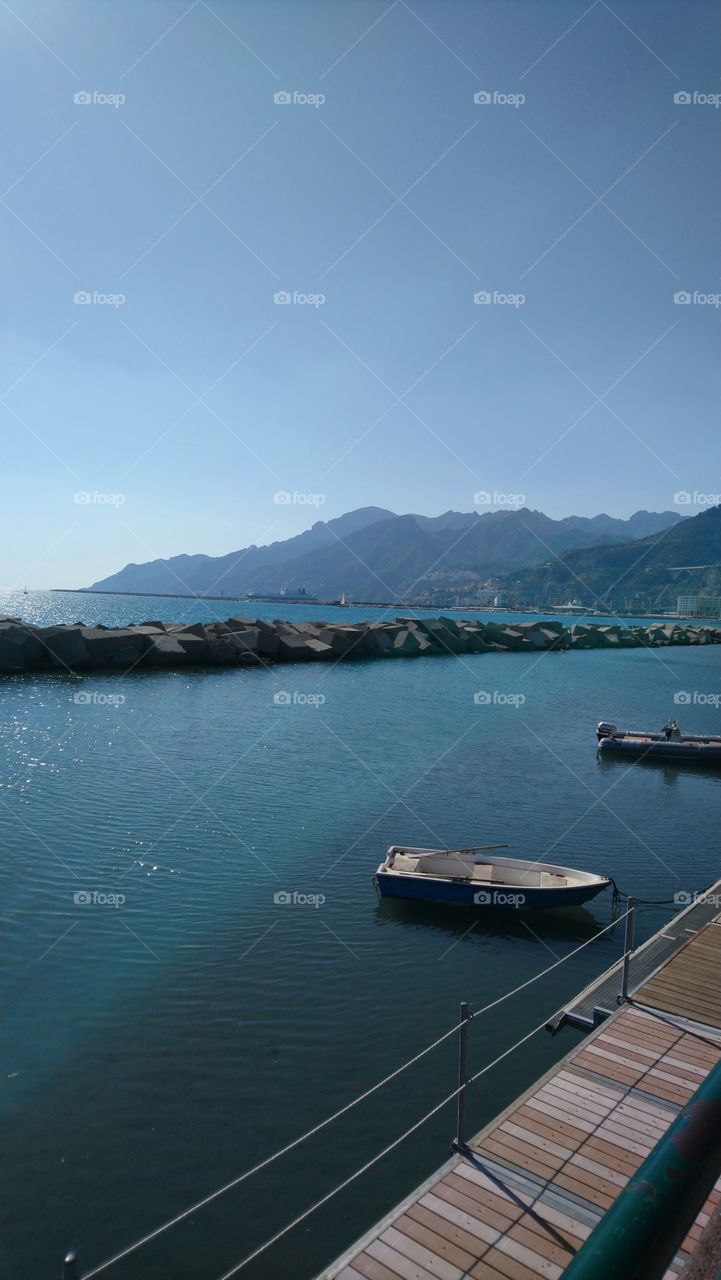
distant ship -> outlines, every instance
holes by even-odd
[[[563,603],[551,604],[549,607],[551,611],[569,613],[582,614],[588,611],[585,607],[575,600]]]
[[[272,602],[299,603],[316,602],[319,597],[309,592],[303,587],[297,587],[295,591],[291,591],[287,588],[282,588],[279,594],[256,592],[248,593],[247,600],[262,600]]]

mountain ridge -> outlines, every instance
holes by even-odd
[[[721,594],[721,508],[719,504],[644,538],[593,549],[574,549],[565,555],[505,576],[501,585],[520,602],[559,603],[572,596],[585,606],[631,608],[637,602],[656,609],[675,607],[679,595]]]
[[[192,594],[274,594],[301,586],[313,594],[330,598],[345,594],[364,599],[402,599],[405,595],[432,591],[445,578],[458,578],[477,585],[489,578],[539,564],[552,555],[583,548],[605,546],[667,529],[683,519],[675,512],[635,512],[627,521],[602,514],[592,517],[568,516],[559,521],[527,508],[468,513],[449,511],[433,517],[398,513],[368,505],[327,521],[319,520],[299,535],[264,546],[252,545],[216,558],[203,554],[185,554],[138,564],[130,563],[116,573],[93,583],[89,590],[172,593],[180,588]]]

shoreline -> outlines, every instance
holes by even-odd
[[[63,588],[49,588],[49,593],[167,599],[190,599],[200,601],[222,601],[249,605],[264,604],[292,604],[341,608],[416,609],[433,613],[439,606],[400,600],[392,601],[356,600],[344,606],[335,600],[315,598],[288,598],[284,601],[277,596],[234,596],[173,592],[110,591],[103,589]],[[684,622],[721,622],[715,614],[701,615],[683,615],[676,612],[650,612],[646,610],[623,611],[610,610],[605,612],[591,609],[581,613],[551,606],[496,606],[470,603],[463,605],[453,605],[443,606],[444,612],[459,613],[467,612],[497,614],[516,613],[580,619],[589,617],[604,618],[645,618]]]

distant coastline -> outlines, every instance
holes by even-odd
[[[437,615],[440,608],[443,613],[519,613],[531,615],[545,615],[577,617],[644,617],[653,619],[686,620],[718,620],[716,614],[700,615],[684,615],[673,612],[634,610],[621,611],[611,609],[604,611],[589,609],[579,615],[576,611],[536,607],[478,605],[474,604],[439,606],[405,600],[383,601],[357,600],[350,601],[348,606],[341,606],[335,600],[316,598],[310,599],[288,598],[287,603],[297,605],[308,604],[325,607],[382,608],[406,608],[419,609]],[[251,605],[280,603],[278,596],[236,596],[173,592],[112,591],[92,588],[49,588],[52,594],[71,594],[168,599],[188,599],[200,601],[224,601]]]

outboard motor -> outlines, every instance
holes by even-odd
[[[599,741],[605,738],[615,736],[619,733],[617,726],[611,722],[598,722],[597,729],[597,737]]]

